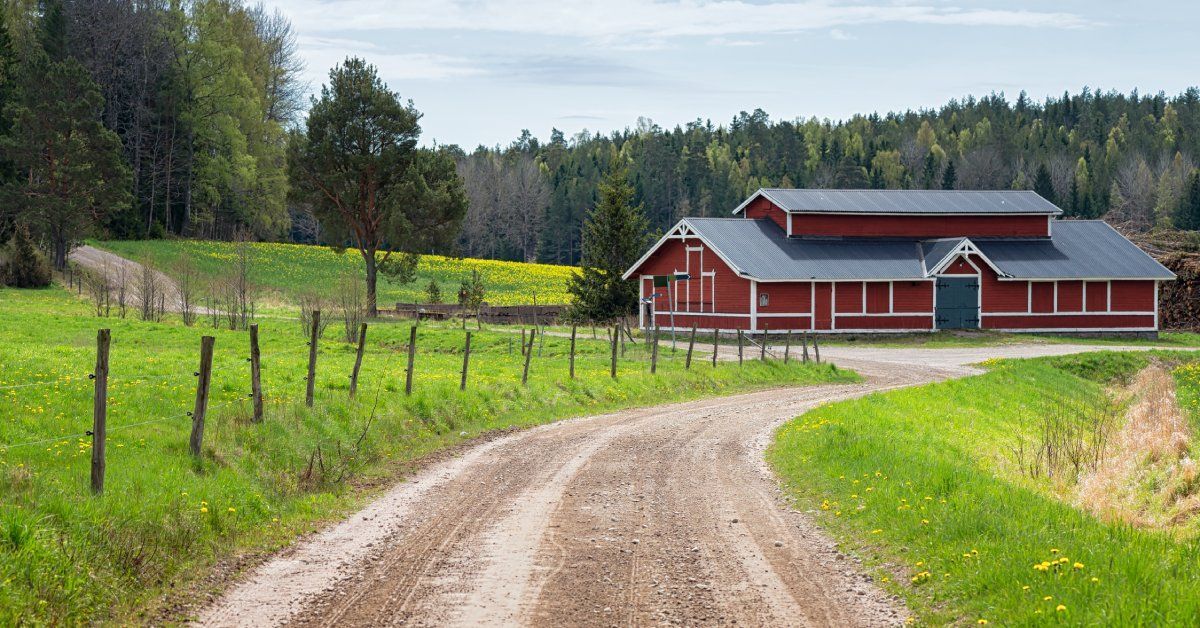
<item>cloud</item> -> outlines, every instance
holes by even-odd
[[[433,53],[398,53],[388,52],[376,44],[355,39],[303,36],[298,38],[299,51],[305,62],[309,73],[308,78],[311,84],[316,85],[326,82],[328,70],[351,56],[363,57],[380,69],[380,76],[387,82],[418,80],[437,81],[484,74],[485,70],[466,58]]]
[[[291,0],[279,6],[304,33],[364,30],[438,30],[505,33],[580,38],[601,46],[660,45],[669,39],[683,37],[739,37],[786,34],[864,24],[891,23],[1069,29],[1090,27],[1095,24],[1079,15],[1065,12],[956,7],[928,0],[923,4],[880,2],[876,4],[837,5],[817,0],[754,3],[744,0],[544,0],[342,0],[335,3],[324,0]]]
[[[751,47],[763,45],[761,41],[750,40],[746,39],[734,39],[723,37],[715,37],[708,40],[707,44],[714,46],[739,47]]]
[[[667,77],[626,64],[594,57],[537,55],[502,60],[489,63],[486,67],[488,75],[499,80],[555,86],[571,85],[585,86],[627,87],[660,85],[673,82]]]
[[[832,39],[840,41],[847,41],[856,39],[857,38],[847,33],[839,28],[834,28],[829,31],[829,34]]]

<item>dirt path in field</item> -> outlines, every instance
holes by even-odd
[[[82,245],[73,249],[69,254],[68,259],[82,268],[104,276],[111,289],[116,293],[124,281],[127,297],[127,302],[131,304],[140,300],[140,286],[142,282],[143,264],[88,245]],[[158,291],[164,295],[165,310],[176,312],[179,308],[179,288],[175,280],[160,271],[153,270]]]
[[[846,626],[902,624],[907,611],[870,583],[852,558],[842,555],[806,514],[788,508],[763,458],[772,433],[781,423],[821,403],[973,373],[969,365],[991,357],[1053,355],[1097,349],[1075,345],[1012,345],[977,349],[828,349],[823,356],[866,377],[862,384],[783,389],[634,410],[565,421],[521,432],[479,445],[398,485],[363,511],[268,562],[201,612],[196,623],[213,626],[308,625],[684,625],[719,624]]]

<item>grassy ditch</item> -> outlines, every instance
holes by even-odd
[[[1140,403],[1139,374],[1153,360],[1164,360],[1175,383],[1186,431],[1196,432],[1200,395],[1200,369],[1184,354],[1127,354],[1103,352],[1076,356],[998,362],[984,375],[828,405],[805,414],[781,428],[768,456],[801,507],[808,508],[848,549],[863,557],[882,586],[904,597],[922,624],[957,623],[1111,625],[1196,625],[1200,620],[1200,596],[1196,595],[1200,558],[1196,518],[1156,518],[1154,504],[1177,513],[1190,497],[1164,482],[1143,481],[1157,471],[1186,481],[1186,461],[1195,458],[1195,441],[1176,442],[1170,458],[1134,451],[1132,473],[1116,484],[1132,495],[1123,511],[1151,517],[1122,516],[1088,501],[1087,485],[1104,475],[1120,453],[1126,417]],[[1195,496],[1196,486],[1181,488]]]
[[[712,366],[701,360],[685,372],[682,353],[661,352],[657,375],[651,376],[640,344],[619,360],[617,380],[609,378],[609,344],[580,335],[575,380],[568,379],[568,339],[546,336],[533,346],[528,387],[521,386],[520,335],[501,330],[474,332],[468,391],[458,391],[464,334],[452,326],[423,325],[419,332],[413,396],[403,395],[409,325],[378,323],[370,327],[357,400],[348,400],[348,378],[355,355],[335,321],[321,339],[314,409],[304,407],[306,345],[299,322],[264,319],[260,331],[267,413],[262,425],[250,422],[247,332],[88,316],[89,306],[59,288],[41,291],[0,291],[0,468],[0,625],[145,622],[154,609],[196,586],[215,564],[248,552],[269,551],[350,511],[423,455],[492,430],[529,426],[572,416],[773,386],[853,381],[856,375],[827,366],[752,362]],[[96,328],[112,328],[107,488],[100,498],[89,494],[91,400]],[[216,336],[211,399],[202,459],[192,460],[187,448],[200,335]]]

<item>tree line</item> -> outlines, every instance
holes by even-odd
[[[248,236],[264,239],[284,239],[289,229],[286,128],[298,122],[307,88],[297,78],[302,69],[291,24],[280,14],[237,0],[148,0],[144,2],[93,0],[12,0],[0,9],[0,135],[4,150],[0,172],[8,210],[3,217],[3,236],[18,223],[30,228],[48,247],[59,270],[71,245],[87,235],[136,239],[172,235],[225,239]]]
[[[524,131],[509,147],[480,147],[469,153],[458,151],[458,164],[471,203],[459,241],[464,254],[574,264],[582,254],[580,235],[587,209],[597,204],[599,187],[611,162],[627,167],[634,190],[633,202],[644,206],[652,229],[663,231],[683,216],[724,216],[759,187],[914,189],[1033,189],[1063,208],[1067,217],[1104,218],[1135,231],[1200,228],[1200,90],[1193,87],[1175,96],[1084,90],[1035,103],[1022,92],[1014,101],[1001,94],[952,101],[937,109],[856,116],[838,122],[817,119],[773,120],[762,110],[741,113],[724,126],[701,120],[667,129],[642,118],[635,127],[606,135],[584,132],[570,138],[555,129],[545,143]]]

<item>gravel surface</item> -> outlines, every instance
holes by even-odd
[[[864,375],[865,383],[783,389],[633,410],[559,422],[491,440],[400,483],[366,509],[267,562],[201,612],[197,624],[217,626],[306,625],[712,625],[719,624],[851,626],[902,625],[907,610],[873,585],[853,558],[842,554],[808,516],[789,508],[762,456],[773,432],[782,423],[821,403],[978,372],[969,365],[991,357],[1054,355],[1098,349],[1079,345],[1011,345],[976,349],[886,349],[828,348],[822,356]]]

